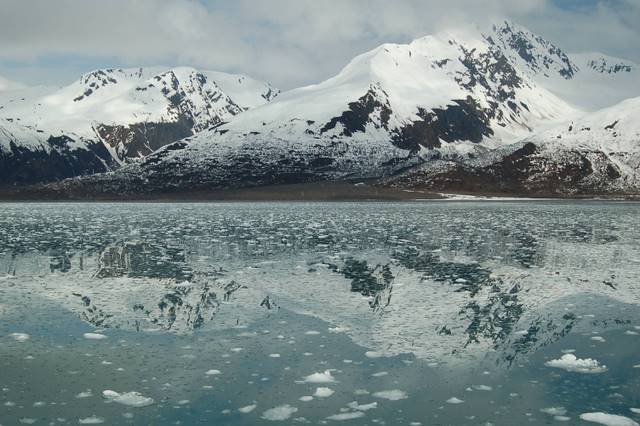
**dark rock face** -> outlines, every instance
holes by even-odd
[[[418,151],[420,147],[429,148],[437,148],[441,146],[440,139],[446,142],[467,141],[477,143],[481,142],[483,137],[492,135],[493,131],[490,127],[489,118],[486,112],[479,107],[473,98],[455,101],[456,105],[451,105],[444,108],[434,108],[431,112],[421,109],[418,114],[422,119],[403,128],[393,137],[393,142],[397,147],[414,152]]]
[[[47,141],[51,148],[49,152],[42,150],[32,150],[11,141],[8,151],[0,150],[0,185],[24,185],[55,181],[72,177],[106,172],[118,166],[102,143],[94,142],[87,143],[87,149],[77,149],[71,146],[75,141],[67,136],[51,136]]]
[[[163,147],[176,141],[193,135],[192,129],[194,124],[190,119],[181,117],[177,122],[143,123],[138,123],[127,126],[120,126],[100,124],[95,129],[103,141],[115,149],[121,159],[130,159],[141,158]]]
[[[390,106],[387,99],[388,95],[379,87],[372,86],[368,93],[355,102],[349,103],[349,109],[337,117],[333,118],[321,128],[320,133],[323,134],[341,124],[343,128],[341,135],[350,137],[356,132],[365,132],[367,124],[372,123],[378,128],[381,127],[388,129],[388,125],[391,112]],[[379,112],[380,124],[376,123],[371,116],[377,111]]]
[[[386,180],[384,184],[400,187],[427,188],[440,191],[483,193],[528,194],[545,196],[614,193],[625,188],[624,182],[618,185],[622,175],[618,167],[609,155],[601,151],[559,149],[554,151],[543,150],[533,142],[528,142],[517,148],[484,164],[477,162],[438,161],[411,169],[398,176]]]

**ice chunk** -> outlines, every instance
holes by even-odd
[[[336,414],[331,416],[327,417],[328,420],[340,421],[349,420],[360,418],[365,416],[364,412],[359,411],[355,411],[357,412],[349,412]]]
[[[395,389],[397,390],[391,390],[381,391],[373,393],[373,396],[377,398],[390,400],[393,401],[405,399],[408,397],[407,393],[403,391],[399,390]]]
[[[107,339],[107,336],[102,334],[96,333],[84,333],[83,336],[85,339],[94,340],[100,340]]]
[[[446,399],[446,403],[451,404],[460,404],[464,402],[464,401],[456,397],[452,397],[447,400]]]
[[[313,396],[321,398],[325,398],[329,397],[335,393],[333,390],[327,387],[318,387],[315,392]]]
[[[91,416],[83,419],[79,419],[78,422],[80,424],[101,424],[105,422],[103,418],[95,416]]]
[[[283,421],[288,419],[299,410],[295,407],[285,404],[266,410],[262,415],[262,419],[270,421]]]
[[[242,407],[238,409],[239,412],[244,414],[252,412],[258,406],[255,404],[251,405],[250,405]]]
[[[348,407],[354,410],[361,411],[368,411],[368,410],[377,408],[378,404],[375,402],[368,404],[359,405],[356,401],[354,401],[350,403],[349,402]]]
[[[9,336],[15,340],[19,342],[24,342],[30,339],[30,335],[25,333],[11,333]]]
[[[601,365],[597,360],[591,359],[579,359],[573,354],[565,354],[560,359],[548,361],[545,365],[549,367],[562,369],[571,372],[586,374],[595,374],[607,372],[607,368],[605,365]]]
[[[627,417],[599,412],[594,412],[590,413],[584,413],[580,415],[580,418],[585,421],[590,422],[601,424],[607,426],[640,426],[638,423]]]
[[[221,373],[221,371],[220,370],[212,369],[205,372],[205,375],[210,376],[220,375]]]
[[[564,416],[567,412],[565,408],[563,407],[548,407],[550,408],[546,408],[540,409],[541,412],[554,416]]]
[[[146,397],[137,392],[129,392],[120,394],[120,393],[110,390],[104,390],[103,393],[103,397],[108,400],[124,405],[134,407],[144,407],[152,405],[154,402],[153,398]]]
[[[317,372],[305,377],[304,380],[305,383],[334,383],[335,379],[332,375],[330,370],[326,370],[323,372]]]

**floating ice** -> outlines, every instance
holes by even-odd
[[[554,416],[564,416],[567,412],[565,408],[563,407],[550,407],[548,408],[544,408],[539,410],[543,413],[545,413]]]
[[[299,398],[299,400],[305,402],[309,402],[313,400],[314,399],[313,396],[303,396]]]
[[[314,330],[310,330],[305,332],[305,335],[318,335],[321,333],[319,332]]]
[[[593,336],[592,338],[591,336],[591,340],[603,343],[603,342],[607,342],[606,341],[603,337],[599,336]]]
[[[627,417],[599,412],[595,412],[591,413],[584,413],[580,415],[580,418],[585,421],[590,422],[601,424],[607,426],[640,426],[638,423]]]
[[[256,404],[252,404],[254,405],[249,405],[238,409],[239,412],[245,414],[254,411],[257,406]]]
[[[446,403],[451,404],[460,404],[464,402],[464,401],[456,397],[452,397],[447,400],[446,399]]]
[[[154,402],[153,398],[146,397],[137,392],[129,392],[120,394],[120,393],[110,390],[104,390],[103,393],[103,397],[108,400],[124,405],[134,407],[144,407],[152,405]]]
[[[491,391],[492,389],[492,387],[491,386],[483,385],[474,385],[471,387],[475,390],[482,391]]]
[[[640,414],[640,408],[630,408],[630,411],[636,414]]]
[[[572,354],[565,354],[559,359],[546,362],[545,365],[549,367],[562,369],[571,372],[586,374],[595,374],[607,372],[607,367],[601,364],[596,360],[588,358],[589,359],[580,359]]]
[[[262,419],[270,421],[283,421],[289,419],[292,415],[298,411],[298,409],[287,404],[285,404],[266,410],[262,415]]]
[[[9,336],[15,340],[19,342],[24,342],[30,339],[30,335],[25,333],[11,333]]]
[[[377,408],[378,404],[375,402],[368,404],[359,405],[356,401],[354,401],[350,403],[349,402],[348,407],[354,410],[361,411],[368,411],[368,410]]]
[[[387,376],[388,374],[388,372],[384,371],[382,372],[380,372],[372,374],[373,377],[380,377]]]
[[[91,416],[83,419],[79,419],[78,422],[80,424],[101,424],[105,422],[103,418],[95,416]]]
[[[313,396],[321,398],[326,398],[332,396],[335,392],[331,389],[327,387],[318,387],[315,392]]]
[[[269,357],[272,358],[280,358],[280,354],[274,353],[272,354],[270,354]]]
[[[92,397],[93,395],[91,390],[87,390],[79,393],[74,397],[79,399]]]
[[[572,418],[565,416],[557,415],[553,417],[554,419],[554,420],[562,422],[570,421],[571,419]]]
[[[399,390],[388,390],[384,391],[381,391],[373,393],[373,396],[377,398],[390,400],[393,401],[405,399],[408,397],[407,393],[403,391]]]
[[[107,336],[102,334],[96,333],[84,333],[83,336],[85,339],[94,340],[100,340],[107,339]]]
[[[334,383],[335,379],[332,375],[330,370],[326,370],[323,372],[317,372],[305,377],[304,380],[305,383]]]
[[[384,357],[384,354],[374,351],[367,351],[366,353],[365,351],[365,356],[369,358],[380,358]]]
[[[221,371],[216,369],[212,369],[205,372],[205,375],[210,376],[220,375],[221,373]]]
[[[328,420],[340,421],[349,420],[360,418],[365,416],[364,412],[359,411],[355,411],[357,412],[350,412],[337,414],[327,417]]]

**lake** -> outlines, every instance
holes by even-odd
[[[12,203],[0,204],[0,425],[29,424],[239,425],[256,424],[454,425],[590,424],[636,425],[640,420],[640,203],[587,201],[425,201],[398,203]]]

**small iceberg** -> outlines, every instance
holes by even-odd
[[[598,361],[590,358],[584,359],[580,359],[572,354],[565,354],[559,359],[549,361],[544,364],[547,366],[553,368],[558,368],[570,372],[585,374],[597,374],[606,372],[608,368],[604,365],[601,365]]]

